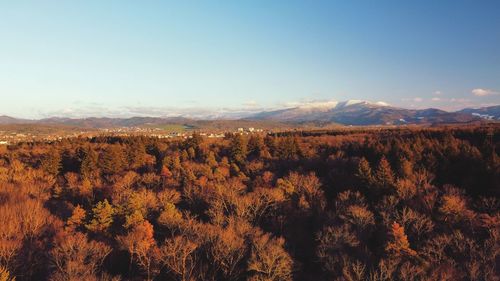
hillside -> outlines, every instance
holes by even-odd
[[[467,108],[459,111],[460,113],[469,114],[479,117],[483,119],[492,120],[500,120],[500,105],[495,106],[485,107],[473,109],[475,108]]]
[[[229,116],[221,114],[216,118],[212,115],[208,115],[204,118],[197,119],[182,117],[141,117],[119,118],[100,117],[78,118],[70,118],[54,117],[37,120],[19,119],[7,116],[0,116],[0,124],[30,124],[61,125],[91,129],[96,129],[126,127],[158,128],[172,126],[184,126],[195,129],[234,129],[240,127],[256,127],[269,129],[301,127],[302,128],[341,125],[384,125],[466,123],[485,120],[492,121],[500,120],[500,106],[483,107],[478,109],[468,108],[454,112],[450,112],[434,108],[422,109],[410,109],[391,106],[382,102],[371,102],[359,100],[350,100],[342,102],[329,101],[325,102],[314,102],[294,107],[254,113],[248,113],[246,117],[234,119]]]
[[[394,107],[388,105],[383,103],[374,103],[366,101],[351,100],[345,102],[321,104],[315,104],[259,113],[247,118],[251,120],[272,120],[276,121],[297,123],[314,121],[319,122],[333,122],[345,125],[387,125],[410,124],[458,123],[477,121],[481,118],[465,112],[448,112],[437,109],[430,109],[416,110]]]

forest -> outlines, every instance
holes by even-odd
[[[0,281],[47,280],[101,280],[105,281],[134,280],[242,280],[261,281],[312,280],[378,281],[389,280],[500,280],[500,126],[494,125],[449,127],[381,128],[240,135],[228,133],[223,139],[209,139],[197,134],[185,139],[161,139],[143,136],[117,137],[70,138],[51,142],[29,142],[0,146]]]

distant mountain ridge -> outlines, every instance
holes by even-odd
[[[0,117],[0,124],[36,124],[63,125],[86,128],[136,127],[151,126],[166,124],[179,124],[213,122],[228,120],[247,122],[277,122],[291,124],[315,123],[322,124],[361,125],[391,125],[414,124],[462,123],[485,120],[494,121],[500,121],[500,105],[480,108],[466,108],[458,111],[452,112],[432,108],[426,109],[409,109],[391,106],[382,102],[372,102],[360,100],[349,100],[341,102],[332,101],[307,103],[293,107],[250,114],[245,117],[236,119],[222,116],[221,114],[218,118],[196,119],[181,117],[138,117],[122,118],[102,117],[74,118],[54,117],[36,120],[15,118],[4,115]]]
[[[500,105],[495,106],[485,107],[475,109],[471,108],[467,108],[459,111],[461,113],[470,114],[484,119],[491,120],[500,120]]]
[[[419,110],[394,107],[381,102],[371,102],[359,100],[351,100],[343,102],[327,102],[323,104],[316,103],[279,110],[262,112],[249,117],[250,120],[269,120],[298,123],[307,122],[332,122],[347,125],[387,125],[410,124],[441,123],[462,123],[466,122],[479,121],[483,119],[492,120],[500,120],[500,106],[476,109],[465,109],[460,111],[452,112],[432,108]],[[479,115],[480,113],[489,114],[488,118]]]
[[[0,116],[0,124],[14,124],[27,123],[32,122],[32,120],[22,119],[20,119],[4,115]]]

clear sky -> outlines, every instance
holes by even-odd
[[[250,109],[273,108],[311,101],[359,99],[388,102],[393,105],[409,107],[435,107],[447,109],[500,104],[500,0],[428,0],[409,1],[395,0],[295,1],[291,0],[213,1],[105,1],[101,0],[71,1],[46,1],[0,0],[0,113],[20,117],[138,114],[158,115],[173,108],[194,109]]]

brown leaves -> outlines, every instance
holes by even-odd
[[[109,280],[109,272],[131,280],[288,280],[292,279],[335,280],[496,280],[499,253],[499,203],[496,194],[497,174],[490,161],[498,157],[494,145],[483,146],[484,136],[468,129],[459,134],[448,131],[406,128],[402,134],[397,130],[355,128],[355,134],[347,130],[335,136],[304,136],[266,137],[265,144],[256,137],[248,155],[237,141],[230,148],[229,139],[199,139],[194,142],[170,139],[122,137],[66,140],[49,144],[33,143],[9,146],[0,157],[0,266],[0,276],[6,280],[17,274],[18,278],[38,280]],[[63,157],[63,175],[54,168],[50,176],[39,165],[39,161],[52,147],[69,153]],[[126,165],[121,165],[121,154],[128,156]],[[67,219],[65,228],[55,216]],[[371,164],[364,157],[381,160]],[[457,187],[446,186],[446,182],[453,182]],[[115,253],[108,255],[113,245]],[[383,236],[388,224],[388,234]]]
[[[73,209],[71,217],[69,217],[66,223],[66,224],[68,227],[73,229],[80,226],[83,223],[86,216],[86,211],[79,205],[78,205]]]
[[[158,252],[154,238],[154,232],[153,227],[146,219],[143,222],[136,225],[124,236],[117,237],[117,239],[122,248],[126,249],[130,254],[133,260],[137,262],[139,266],[145,270],[147,275],[147,279],[151,281],[152,275],[158,274],[159,270],[157,266]]]
[[[0,281],[15,281],[15,277],[12,277],[7,269],[1,265],[0,266]]]
[[[285,242],[283,238],[273,238],[268,234],[257,234],[253,241],[252,245],[251,256],[248,262],[248,270],[251,274],[249,280],[256,281],[280,281],[291,280],[292,274],[293,260],[283,248]]]
[[[391,237],[389,242],[386,247],[386,251],[393,254],[397,256],[405,254],[412,256],[416,255],[416,252],[410,248],[410,244],[409,244],[407,236],[406,236],[404,227],[400,226],[398,223],[394,222],[391,227],[390,233]]]
[[[177,227],[182,221],[182,215],[180,211],[178,211],[175,205],[171,203],[166,203],[163,210],[158,218],[158,223],[164,226],[171,228]]]
[[[454,216],[459,215],[464,211],[466,210],[466,204],[464,199],[457,195],[446,195],[442,197],[442,202],[443,200],[442,207],[441,205],[440,210],[444,215],[449,216]]]
[[[231,221],[229,225],[225,228],[215,228],[214,234],[210,236],[209,246],[211,258],[213,259],[213,264],[222,272],[223,276],[229,280],[239,280],[244,272],[244,267],[241,265],[244,263],[244,259],[247,254],[247,249],[246,236],[251,227],[248,224],[242,221]]]
[[[441,205],[439,208],[440,213],[444,216],[444,220],[450,222],[456,222],[464,220],[471,220],[474,216],[473,212],[467,208],[467,204],[465,198],[461,194],[457,192],[452,191],[442,196],[441,201]]]
[[[131,254],[135,254],[142,255],[148,251],[155,243],[153,235],[154,234],[153,227],[148,221],[145,221],[133,227],[126,236],[120,237],[118,240],[120,241],[124,248],[128,250]]]
[[[381,189],[385,189],[386,190],[391,188],[394,184],[395,180],[395,176],[390,164],[386,158],[382,157],[378,164],[376,171],[375,169],[374,177],[374,181],[376,186]]]

